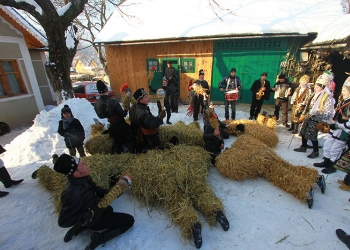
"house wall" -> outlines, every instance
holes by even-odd
[[[195,73],[179,73],[180,77],[180,100],[183,102],[188,102],[188,84],[191,79],[195,80],[198,79],[198,71],[203,68],[206,73],[205,78],[211,86],[212,59],[213,57],[213,41],[201,41],[197,42],[163,43],[157,44],[135,45],[111,46],[107,46],[106,51],[111,87],[117,93],[123,83],[128,83],[130,88],[134,91],[139,88],[144,88],[148,91],[148,84],[146,63],[146,59],[151,58],[155,58],[159,60],[159,71],[155,74],[162,76],[164,75],[163,68],[163,62],[168,58],[174,58],[180,60],[183,58],[196,58]],[[159,80],[159,86],[161,83],[161,77]]]
[[[80,74],[87,73],[82,69],[86,67],[82,62],[82,61],[78,59],[75,66],[75,71]]]

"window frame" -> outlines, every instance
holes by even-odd
[[[159,68],[159,60],[156,58],[147,58],[146,61],[146,70],[147,72],[151,71],[152,67],[154,66],[157,68],[153,71],[160,71]],[[149,63],[150,62],[156,62],[156,65],[152,64],[151,66]]]
[[[0,98],[6,98],[10,97],[23,95],[28,94],[28,92],[22,77],[22,75],[19,68],[17,60],[5,59],[0,59],[0,83],[2,86],[4,93],[4,95],[0,95]],[[8,74],[14,74],[16,78],[19,89],[20,89],[20,93],[12,93],[11,88],[6,76]],[[1,63],[2,62],[11,62],[13,70],[15,70],[12,72],[5,72]]]
[[[181,73],[196,73],[196,58],[182,58],[181,61]],[[192,62],[193,66],[192,64],[193,69],[192,70],[186,69],[184,64],[189,62]]]

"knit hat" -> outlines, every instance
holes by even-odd
[[[72,115],[72,112],[69,106],[67,105],[63,105],[65,106],[61,109],[61,113],[71,113]]]
[[[205,74],[203,69],[202,68],[199,72],[199,76],[200,75],[204,74],[203,75]]]
[[[327,86],[330,82],[331,81],[333,80],[333,75],[328,73],[324,73],[318,77],[315,83],[316,84],[322,85],[323,87]]]
[[[66,154],[62,154],[57,160],[54,166],[54,170],[67,176],[71,176],[73,172],[77,169],[80,159],[74,156],[71,156]]]
[[[138,101],[144,97],[146,94],[147,96],[146,90],[145,92],[144,88],[140,88],[136,90],[133,96],[134,97],[136,101]]]
[[[231,68],[230,72],[236,72],[236,68]]]
[[[310,77],[309,76],[305,74],[305,75],[302,76],[299,80],[300,84],[302,82],[308,82]]]
[[[97,89],[99,93],[103,93],[108,91],[108,87],[105,85],[103,81],[99,80],[98,80],[96,84]]]
[[[345,81],[342,88],[347,90],[347,92],[350,92],[350,77],[348,77]]]
[[[278,77],[278,79],[286,79],[286,76],[284,74],[280,74]]]
[[[264,72],[260,75],[262,76],[266,76],[267,78],[268,74],[267,72]]]
[[[162,79],[162,81],[164,81],[168,82],[168,80],[166,76],[165,75]]]

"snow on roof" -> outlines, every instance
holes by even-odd
[[[324,27],[318,34],[317,38],[311,43],[313,44],[322,43],[334,41],[339,40],[343,40],[350,36],[350,14],[346,14],[348,15],[342,16],[333,22],[329,23],[326,25]]]
[[[31,24],[13,8],[12,7],[4,6],[0,5],[0,8],[17,23],[27,31],[41,43],[47,46],[48,44],[46,37],[41,33]]]
[[[225,0],[210,1],[204,0],[178,0],[175,2],[163,0],[129,0],[120,9],[125,13],[135,17],[121,15],[119,10],[115,11],[103,29],[97,36],[94,42],[98,43],[109,42],[125,42],[161,39],[207,37],[213,36],[236,35],[244,35],[274,33],[293,33],[306,34],[310,32],[317,32],[326,24],[334,20],[343,14],[339,0],[295,0],[291,1],[287,0],[243,0],[239,1]],[[220,6],[215,5],[216,1]]]

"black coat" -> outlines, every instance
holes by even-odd
[[[65,143],[67,148],[75,148],[83,145],[83,144],[85,137],[85,132],[83,127],[78,119],[74,118],[73,119],[71,123],[70,123],[68,128],[64,129],[63,126],[63,121],[61,120],[59,121],[58,132],[60,135],[64,137]]]
[[[159,127],[162,123],[163,121],[159,117],[155,117],[150,111],[149,107],[148,106],[143,104],[137,103],[136,110],[136,115],[137,121],[138,121],[142,128],[151,129],[155,129]]]
[[[204,122],[204,133],[203,138],[205,145],[206,150],[207,150],[210,152],[215,153],[217,154],[221,152],[221,144],[224,144],[223,137],[222,132],[221,134],[221,129],[219,129],[220,131],[221,140],[216,136],[214,134],[214,128],[211,126],[210,121],[205,119]],[[226,126],[221,124],[223,124],[224,123],[219,122],[220,127],[221,126]]]
[[[256,79],[250,89],[253,95],[253,98],[256,98],[256,93],[259,92],[260,88],[261,88],[262,84],[260,79],[257,80]],[[264,100],[269,100],[270,98],[270,94],[271,90],[270,83],[269,81],[265,80],[265,84],[264,87],[266,88],[264,92],[264,97],[263,95]]]
[[[128,114],[123,109],[120,104],[117,100],[108,95],[101,95],[97,102],[96,101],[95,106],[94,108],[99,118],[103,119],[104,118],[113,118],[118,117],[118,118],[115,122],[110,122],[112,126],[116,126],[125,125],[126,123],[124,117]]]
[[[78,224],[82,225],[86,224],[87,227],[91,227],[95,224],[101,219],[102,215],[92,217],[91,209],[96,208],[98,203],[101,199],[108,191],[108,190],[102,188],[97,186],[92,180],[90,176],[79,178],[68,177],[68,180],[61,194],[61,210],[59,214],[58,223],[59,227],[71,227]]]

